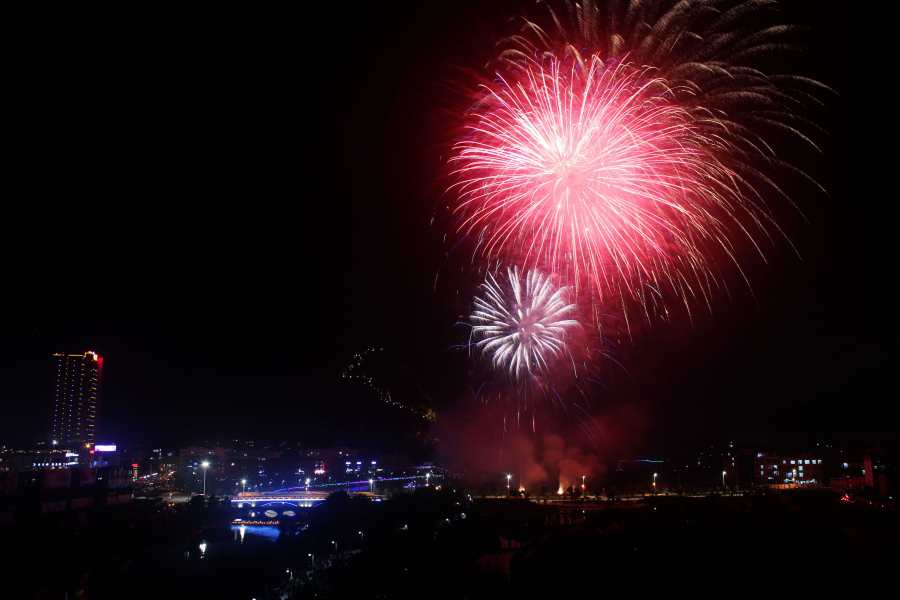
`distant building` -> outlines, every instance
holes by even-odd
[[[130,469],[123,467],[104,467],[60,468],[41,465],[41,469],[14,471],[0,471],[0,532],[4,531],[3,527],[17,522],[33,524],[45,519],[75,525],[85,522],[91,514],[97,514],[100,508],[132,502],[133,477]]]
[[[92,449],[97,439],[99,429],[100,409],[100,387],[103,359],[96,353],[89,351],[81,355],[73,354],[54,354],[56,373],[55,395],[51,407],[49,434],[51,444],[69,447],[73,445],[83,449]]]
[[[226,455],[231,451],[223,447],[207,448],[193,446],[179,450],[179,471],[187,477],[203,469],[202,465],[205,461],[211,465],[207,469],[219,470],[226,460]]]
[[[391,469],[405,469],[411,466],[409,455],[401,454],[380,454],[375,456],[376,470]]]
[[[853,490],[865,490],[865,477],[855,477],[845,476],[843,477],[833,477],[829,478],[829,483],[830,487],[835,488]]]
[[[823,485],[824,470],[821,458],[804,457],[786,457],[772,456],[767,453],[760,453],[754,460],[754,480],[757,485],[796,484],[801,485]]]
[[[754,463],[753,459],[759,454],[754,447],[744,444],[739,444],[729,443],[728,448],[723,451],[722,456],[722,468],[725,473],[727,485],[740,484],[748,484],[752,482],[754,474],[753,471]]]
[[[306,473],[323,474],[327,472],[335,473],[345,471],[347,467],[348,461],[355,467],[359,454],[358,450],[347,447],[333,447],[326,449],[304,449],[300,450],[300,469]]]
[[[337,461],[342,464],[347,459],[356,459],[358,456],[358,450],[352,449],[348,447],[334,447],[327,449],[304,449],[300,451],[303,458],[311,458],[324,461]]]
[[[0,453],[0,472],[7,471],[28,471],[42,469],[48,469],[72,467],[84,463],[79,458],[79,453],[75,450],[54,448],[41,450],[10,450]]]
[[[224,472],[225,476],[233,478],[247,478],[264,477],[271,472],[271,464],[281,457],[281,451],[264,450],[230,450],[225,453]]]
[[[218,446],[213,448],[193,447],[184,448],[179,451],[178,471],[188,480],[203,478],[203,462],[209,463],[206,469],[206,475],[212,477],[225,477],[237,479],[263,477],[267,476],[267,469],[270,462],[280,458],[282,452],[269,450],[234,450]]]

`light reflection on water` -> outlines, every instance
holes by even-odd
[[[232,525],[231,529],[234,533],[234,539],[236,543],[243,544],[247,537],[257,536],[263,539],[260,541],[268,541],[273,542],[277,540],[279,532],[276,526],[256,525]]]

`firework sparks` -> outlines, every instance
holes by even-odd
[[[575,305],[566,303],[567,287],[556,288],[549,278],[536,271],[529,271],[524,278],[520,277],[518,268],[507,269],[509,287],[502,285],[490,273],[485,284],[485,298],[475,298],[475,310],[471,316],[474,337],[482,338],[474,345],[485,355],[489,357],[495,369],[508,371],[510,375],[520,378],[535,371],[545,372],[553,359],[565,353],[567,337],[580,326],[576,320],[569,318],[576,309]]]
[[[708,271],[704,243],[711,241],[727,247],[727,237],[716,214],[731,214],[739,198],[731,172],[698,148],[719,143],[703,138],[691,124],[689,116],[664,94],[650,91],[665,89],[663,82],[627,73],[624,65],[608,66],[595,59],[585,72],[580,64],[567,67],[552,58],[547,65],[531,67],[516,85],[503,81],[492,97],[493,104],[472,127],[474,134],[457,145],[462,200],[458,209],[466,214],[461,226],[468,230],[489,230],[484,242],[484,254],[493,257],[514,251],[527,265],[546,264],[556,267],[571,263],[575,283],[584,275],[601,276],[606,287],[620,275],[632,290],[640,290],[644,280],[659,288],[663,280],[677,286],[695,279],[697,273]],[[603,270],[604,265],[615,265],[615,270]]]
[[[736,263],[731,231],[764,231],[776,225],[760,199],[759,186],[780,189],[753,165],[791,166],[779,161],[754,126],[790,133],[812,143],[794,125],[813,125],[796,116],[797,98],[816,100],[802,88],[820,85],[803,78],[786,75],[771,77],[748,67],[755,57],[765,54],[791,28],[775,27],[748,34],[743,20],[768,3],[744,3],[722,13],[711,3],[631,2],[609,10],[589,1],[567,4],[571,23],[551,12],[562,41],[557,43],[534,22],[526,21],[522,34],[507,39],[494,81],[483,85],[476,107],[470,113],[466,135],[454,147],[457,232],[471,240],[482,257],[492,260],[508,260],[526,269],[561,270],[574,287],[634,298],[645,308],[664,289],[671,289],[687,303],[689,297],[706,297],[715,283],[713,255],[722,253]]]

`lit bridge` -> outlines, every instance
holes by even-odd
[[[241,493],[236,497],[231,499],[231,506],[241,508],[249,507],[253,508],[269,506],[273,504],[290,505],[300,508],[316,506],[324,501],[333,492],[319,491],[274,491],[272,492],[251,492]],[[359,492],[352,495],[374,498],[380,498],[370,493]]]

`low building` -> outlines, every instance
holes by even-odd
[[[45,468],[30,470],[0,472],[0,527],[15,521],[31,521],[53,515],[80,521],[92,510],[132,502],[132,471],[124,467],[78,467],[72,468]]]
[[[858,477],[845,476],[841,477],[833,477],[829,478],[829,486],[833,488],[852,490],[863,490],[866,485],[865,477]]]

